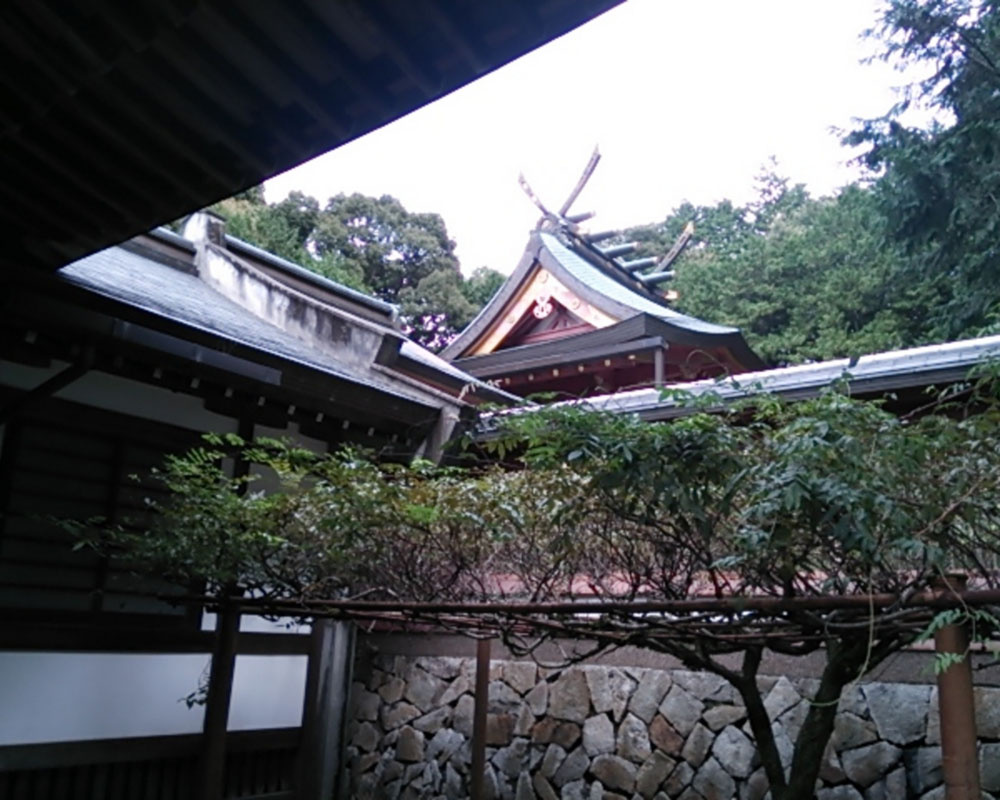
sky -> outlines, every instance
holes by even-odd
[[[264,191],[271,203],[298,189],[323,201],[339,192],[396,196],[409,211],[441,213],[466,274],[483,264],[508,274],[515,266],[539,214],[517,185],[522,172],[544,203],[558,209],[572,188],[596,144],[603,159],[572,212],[597,211],[589,228],[603,230],[659,221],[684,200],[707,205],[726,198],[743,203],[754,195],[754,178],[773,155],[780,172],[820,197],[859,177],[835,130],[850,128],[852,120],[886,113],[902,76],[883,63],[861,64],[875,47],[859,35],[877,21],[878,0],[631,0],[562,37],[398,121],[267,181]]]

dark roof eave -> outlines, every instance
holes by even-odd
[[[427,417],[438,412],[440,404],[429,399],[425,402],[363,381],[344,373],[326,371],[283,355],[259,348],[210,330],[145,309],[140,309],[114,298],[105,296],[88,289],[56,281],[49,289],[52,296],[88,310],[146,328],[154,332],[197,347],[201,346],[229,357],[245,360],[279,372],[281,377],[275,382],[264,381],[261,388],[294,388],[301,396],[309,393],[304,387],[330,381],[344,386],[344,395],[358,393],[366,397],[372,393],[385,399],[381,410],[393,421],[409,424],[424,423]],[[246,374],[233,373],[241,378],[247,378]],[[358,410],[372,411],[370,407],[363,407]],[[122,338],[120,330],[117,335],[112,338]]]

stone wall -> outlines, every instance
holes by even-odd
[[[744,709],[732,686],[714,675],[689,671],[589,665],[554,672],[524,661],[494,661],[491,665],[487,735],[487,789],[497,800],[616,800],[622,798],[697,800],[759,800],[766,796],[766,781],[751,739]],[[352,798],[467,798],[475,663],[471,658],[376,656],[359,670],[353,689],[348,755],[352,769]],[[931,684],[869,683],[848,688],[842,700],[835,730],[820,773],[819,800],[886,800],[943,798],[936,690]],[[814,679],[765,678],[760,680],[783,759],[789,762],[794,741],[817,683]],[[983,789],[1000,793],[1000,688],[976,688]]]

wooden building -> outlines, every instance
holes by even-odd
[[[203,212],[191,217],[182,236],[160,229],[74,262],[52,274],[25,276],[8,284],[0,333],[0,708],[0,797],[51,798],[246,796],[288,797],[300,774],[329,781],[337,750],[305,765],[300,755],[311,739],[302,726],[316,717],[319,672],[309,680],[310,637],[306,631],[250,617],[235,637],[216,636],[214,616],[168,598],[191,589],[137,575],[125,564],[79,548],[53,518],[140,524],[148,502],[164,492],[148,474],[166,455],[195,445],[203,432],[282,436],[320,452],[348,442],[372,449],[389,459],[433,458],[478,402],[514,400],[405,339],[394,306],[349,289],[225,234],[222,220]],[[234,669],[224,695],[226,711],[213,726],[211,712],[178,701],[197,690],[210,655],[227,640]],[[343,642],[327,641],[316,657],[343,678],[350,653]],[[345,686],[328,684],[324,713],[338,714],[346,696]],[[208,765],[215,769],[212,792],[202,783]]]
[[[690,228],[663,258],[627,259],[637,246],[633,243],[601,245],[615,233],[586,234],[578,224],[592,215],[569,215],[569,207],[597,163],[597,151],[579,185],[559,212],[551,212],[522,184],[543,213],[517,267],[482,311],[441,354],[459,368],[522,397],[538,393],[553,393],[557,400],[732,374],[763,368],[763,363],[747,344],[739,330],[677,313],[670,305],[671,294],[660,288],[674,276],[670,268],[691,235]]]
[[[333,716],[343,698],[328,665],[345,663],[342,643],[296,635],[259,621],[217,637],[210,620],[158,600],[129,574],[71,547],[43,522],[46,515],[127,514],[150,489],[128,478],[205,431],[282,432],[318,449],[349,439],[407,455],[432,455],[478,394],[469,397],[469,377],[400,336],[390,306],[319,280],[208,228],[189,239],[150,229],[222,199],[407,114],[602,13],[619,0],[405,3],[386,1],[335,3],[134,2],[101,6],[79,0],[55,4],[13,0],[0,9],[1,193],[0,217],[0,650],[0,797],[51,798],[325,797],[331,795]],[[236,661],[231,710],[209,718],[177,701],[196,687],[204,664],[221,643]]]

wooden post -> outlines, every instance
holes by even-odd
[[[658,389],[662,389],[665,381],[665,347],[657,347],[654,351],[654,387]]]
[[[345,796],[346,784],[337,778],[344,773],[344,733],[346,726],[346,710],[352,676],[355,639],[355,628],[353,623],[325,619],[313,621],[304,703],[302,737],[298,762],[297,800],[331,800],[335,797]]]
[[[937,676],[942,762],[946,800],[977,800],[981,797],[977,751],[977,736],[975,720],[975,705],[966,625],[948,625],[935,632],[936,654],[960,654],[964,656],[962,661],[952,664]],[[964,591],[966,587],[965,575],[949,575],[936,586],[944,595]]]
[[[218,610],[216,621],[216,634],[210,669],[209,685],[203,725],[204,746],[202,756],[200,797],[204,800],[221,800],[224,788],[226,748],[226,738],[236,656],[236,644],[240,621],[240,612],[227,596]]]
[[[475,683],[473,729],[471,748],[470,795],[471,800],[486,800],[485,785],[485,762],[487,713],[489,700],[490,639],[478,639],[477,644],[477,653]]]

